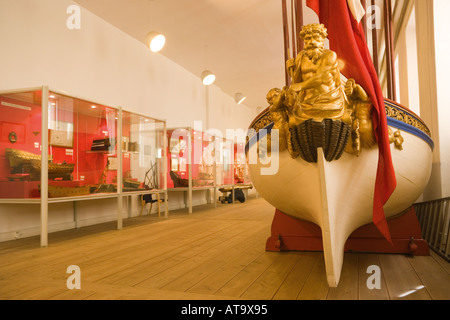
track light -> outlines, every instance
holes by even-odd
[[[201,77],[203,84],[207,86],[212,84],[215,80],[216,77],[215,76],[211,71],[207,70],[205,70],[201,75]]]
[[[235,97],[235,101],[237,104],[241,104],[246,98],[246,96],[241,93],[236,93],[234,99]]]
[[[148,33],[146,38],[146,42],[152,52],[158,52],[164,47],[165,43],[165,37],[163,34],[153,31],[149,33]]]

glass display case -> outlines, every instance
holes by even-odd
[[[164,167],[165,163],[163,160],[165,157],[164,140],[165,134],[165,123],[166,122],[124,110],[122,112],[122,152],[123,192],[141,192],[144,190],[152,190],[156,191],[165,189],[165,180]]]
[[[35,90],[7,93],[1,93],[0,98],[2,118],[1,122],[2,138],[0,144],[1,163],[0,180],[0,198],[13,199],[32,199],[41,198],[41,193],[44,189],[41,176],[45,174],[49,198],[73,197],[104,193],[117,193],[117,171],[109,170],[110,164],[117,161],[116,143],[117,139],[118,109],[76,98],[52,91],[47,92],[40,88]],[[46,101],[47,106],[43,106]]]
[[[24,92],[16,91],[0,93],[0,112],[1,116],[0,125],[1,129],[0,150],[0,199],[33,199],[40,198],[39,186],[41,178],[40,173],[41,151],[42,101],[42,90],[30,90]]]
[[[245,151],[245,143],[235,143],[234,146],[234,185],[251,185],[252,183]]]
[[[166,172],[165,122],[118,108],[67,95],[44,86],[35,88],[9,91],[0,91],[0,203],[34,203],[41,204],[41,244],[46,245],[48,210],[48,203],[77,201],[106,198],[117,198],[118,229],[122,228],[122,198],[134,194],[158,194],[166,192],[167,176]]]
[[[168,188],[188,188],[190,179],[193,188],[211,188],[216,186],[233,185],[233,142],[220,137],[216,137],[206,132],[196,131],[190,128],[167,129],[168,141],[168,165],[169,169]]]
[[[214,138],[205,133],[188,128],[167,129],[168,145],[168,188],[171,189],[192,187],[196,188],[215,187],[214,174],[215,170],[214,153]]]
[[[166,164],[166,150],[165,146],[166,140],[166,126],[165,121],[152,118],[144,115],[122,110],[122,134],[121,138],[122,168],[122,191],[125,196],[136,194],[138,195],[151,194],[156,194],[157,199],[152,200],[160,200],[160,195],[164,194],[163,198],[167,199],[166,187],[167,183]],[[150,199],[144,196],[142,204],[145,207],[145,199]],[[165,208],[167,217],[168,206],[166,204]]]
[[[214,136],[204,132],[198,131],[188,127],[183,128],[167,129],[168,173],[168,191],[175,192],[179,191],[185,193],[185,206],[189,208],[189,213],[192,213],[192,198],[193,192],[200,191],[206,191],[206,199],[207,203],[211,203],[211,193],[213,193],[212,199],[216,199],[217,173],[216,148],[218,142]],[[215,207],[217,202],[213,200]]]
[[[234,145],[233,141],[222,138],[217,137],[216,140],[216,186],[222,187],[227,186],[231,186],[235,184],[234,177]]]

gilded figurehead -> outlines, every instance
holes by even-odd
[[[324,48],[328,35],[327,30],[323,24],[310,24],[303,27],[298,37],[304,42],[304,48],[295,58],[289,59],[285,64],[292,83],[281,90],[272,89],[268,94],[267,99],[270,106],[270,113],[275,124],[275,128],[281,130],[280,145],[286,145],[284,139],[287,135],[287,146],[293,158],[297,157],[300,153],[297,147],[303,138],[300,133],[305,122],[312,122],[321,123],[325,120],[340,121],[344,126],[348,126],[351,134],[345,149],[346,152],[359,155],[363,147],[370,148],[376,144],[373,132],[372,119],[373,106],[363,88],[352,79],[346,80],[341,74],[343,65],[334,51]]]
[[[340,119],[344,115],[345,103],[344,94],[341,85],[341,81],[338,57],[335,52],[325,49],[325,42],[327,38],[327,30],[323,24],[311,24],[303,27],[299,36],[304,42],[304,49],[294,58],[287,61],[287,70],[291,77],[292,83],[291,88],[298,93],[296,108],[294,114],[297,118],[296,123],[300,123],[306,119],[313,119],[316,121],[321,121],[326,118],[331,119]]]

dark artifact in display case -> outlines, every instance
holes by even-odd
[[[55,186],[54,186],[49,184],[48,187],[48,194],[49,198],[66,197],[76,196],[87,195],[91,194],[91,191],[92,187],[90,186],[71,187]],[[40,184],[39,186],[39,192],[40,190]]]
[[[137,190],[140,189],[141,183],[137,179],[129,178],[124,178],[123,182],[124,188],[125,189]]]
[[[111,147],[114,147],[111,144],[111,139],[109,138],[104,138],[106,139],[97,139],[93,140],[91,148],[91,151],[107,151],[111,149]],[[113,144],[115,144],[114,139],[112,139],[113,140]]]
[[[180,187],[188,187],[189,183],[188,179],[184,179],[179,176],[178,174],[173,171],[170,171],[170,176],[173,182],[174,182],[174,186],[175,188]]]
[[[41,157],[42,156],[16,149],[6,148],[5,153],[6,157],[9,161],[10,166],[12,169],[11,174],[30,174],[30,181],[35,181],[40,180],[41,174]],[[48,164],[48,173],[49,179],[54,179],[71,180],[71,176],[74,169],[75,164],[70,164],[65,162],[61,163],[55,163],[50,160]]]

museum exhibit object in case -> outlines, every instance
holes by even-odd
[[[240,185],[240,184],[245,185],[251,184],[251,179],[249,171],[247,158],[245,152],[245,143],[235,143],[234,146],[234,183]]]
[[[210,192],[214,192],[214,200],[216,191],[215,187],[216,183],[215,178],[216,164],[214,160],[214,137],[188,127],[182,127],[178,128],[172,128],[167,130],[167,155],[168,176],[167,183],[168,191],[175,192],[183,192],[185,199],[185,206],[189,208],[189,213],[192,213],[192,197],[193,191],[206,191],[208,203],[210,198]]]
[[[234,144],[232,140],[228,140],[225,138],[215,137],[215,147],[216,177],[216,187],[231,187],[235,184],[234,177]]]
[[[167,174],[165,174],[167,162],[165,160],[167,151],[165,147],[166,139],[166,126],[165,121],[152,118],[144,115],[131,112],[122,109],[122,136],[121,140],[122,156],[122,171],[123,195],[127,196],[138,195],[142,200],[142,210],[146,203],[144,199],[155,197],[156,202],[158,202],[158,215],[160,214],[159,207],[160,202],[167,200]],[[166,203],[165,210],[166,218],[168,214],[168,207]],[[117,170],[117,163],[114,169]]]
[[[244,202],[248,197],[249,190],[254,188],[251,182],[250,170],[249,172],[248,161],[245,151],[245,143],[234,143],[234,151],[233,155],[234,161],[233,169],[234,179],[232,187],[218,189],[223,193],[223,196],[220,198],[222,203],[234,203],[235,201]]]
[[[177,128],[167,130],[168,142],[168,168],[169,173],[168,188],[184,188],[189,187],[189,181],[191,179],[192,187],[196,188],[201,187],[214,187],[215,183],[214,178],[215,164],[213,151],[214,142],[214,138],[200,131],[196,131],[190,128]]]
[[[196,130],[189,127],[183,128],[173,128],[167,130],[168,144],[168,190],[172,192],[184,192],[186,195],[186,206],[189,207],[189,212],[192,212],[192,192],[197,191],[206,191],[207,201],[209,203],[212,196],[215,207],[217,204],[217,188],[224,186],[233,186],[234,182],[233,172],[234,168],[233,157],[233,143],[221,137],[217,137],[209,133]]]

